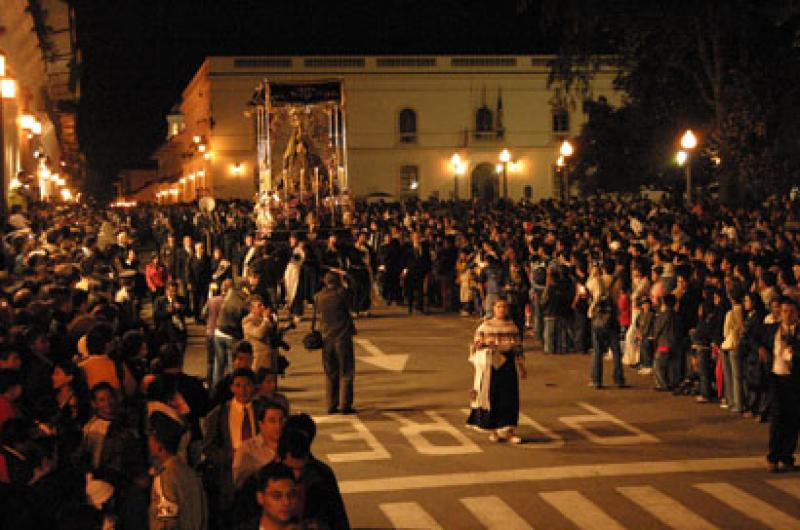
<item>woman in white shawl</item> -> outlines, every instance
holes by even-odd
[[[467,427],[479,430],[492,430],[489,439],[494,442],[507,441],[514,444],[522,443],[523,439],[515,434],[519,412],[519,397],[518,374],[524,380],[527,376],[519,331],[516,325],[508,319],[508,302],[499,298],[493,305],[492,317],[483,321],[476,331],[472,354],[469,359],[475,366],[475,376],[474,387],[470,392],[471,404],[471,412],[467,422]]]
[[[305,246],[305,242],[298,240],[292,249],[292,253],[286,268],[284,275],[284,283],[286,290],[286,306],[290,311],[296,324],[299,321],[303,313],[303,294],[301,288],[301,273],[306,251]]]

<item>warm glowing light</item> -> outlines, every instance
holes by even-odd
[[[196,177],[195,173],[190,173],[188,176],[188,178],[190,181],[194,181]]]
[[[198,144],[201,142],[201,137],[198,135],[194,135],[192,139],[193,143]]]
[[[240,163],[236,163],[232,165],[231,170],[232,173],[237,176],[242,174],[244,170],[243,165]]]
[[[0,53],[0,77],[5,77],[6,75],[6,57],[4,54]]]
[[[711,160],[715,166],[719,166],[721,163],[721,158],[718,156],[713,156],[711,159]]]
[[[177,196],[179,191],[177,188],[172,188],[171,190],[170,188],[170,193],[173,195]]]
[[[38,121],[34,121],[33,126],[31,129],[31,133],[35,135],[41,135],[42,133],[43,128],[42,123]]]
[[[522,162],[520,161],[511,161],[509,165],[509,170],[513,172],[517,172],[521,171],[522,167]]]
[[[450,162],[453,170],[456,175],[459,176],[463,175],[466,171],[466,163],[463,161],[458,153],[454,153],[451,158]]]
[[[179,183],[183,185],[184,184],[185,184],[187,179],[185,177],[181,177],[179,180]]]
[[[683,166],[686,162],[688,158],[688,154],[687,152],[683,150],[679,150],[676,154],[676,161],[679,166]]]
[[[417,181],[413,181],[410,185],[410,189],[415,190],[417,189],[419,184],[418,183]]]
[[[495,169],[497,174],[498,173],[502,173],[503,169],[503,164],[496,164]]]
[[[564,166],[565,164],[565,159],[563,155],[560,155],[557,160],[556,163],[556,165],[560,168]]]
[[[683,149],[689,150],[694,149],[697,145],[697,139],[691,129],[687,129],[681,138],[680,142]]]
[[[563,157],[567,158],[573,155],[574,151],[574,147],[572,145],[568,140],[564,140],[560,147],[560,153]]]
[[[16,81],[12,79],[0,79],[0,96],[4,99],[12,99],[16,97],[17,89]]]
[[[504,150],[500,153],[499,158],[502,163],[507,163],[511,160],[511,156],[509,151],[507,150],[509,149],[502,149]]]
[[[27,114],[23,114],[18,118],[19,125],[22,129],[29,130],[33,130],[34,126],[36,122],[36,118],[32,115]]]
[[[201,152],[201,153],[205,153],[206,151],[206,144],[201,144],[197,146],[197,150]]]
[[[204,152],[203,158],[206,160],[211,160],[212,156],[212,153],[210,152],[206,152],[205,154]]]
[[[205,170],[200,170],[197,172],[197,176],[202,177],[206,176],[205,175]]]
[[[22,185],[21,181],[16,177],[15,177],[13,178],[12,178],[9,184],[10,189],[16,189],[21,187]]]
[[[63,200],[66,201],[70,201],[73,199],[72,192],[67,188],[65,188],[61,190],[61,195]]]

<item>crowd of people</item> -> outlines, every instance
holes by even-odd
[[[468,426],[488,433],[492,442],[522,443],[515,430],[519,412],[518,377],[526,377],[523,341],[540,345],[545,354],[591,353],[585,384],[602,389],[605,356],[613,361],[613,384],[626,388],[625,365],[651,376],[654,390],[692,396],[700,404],[715,403],[734,414],[770,423],[769,471],[793,470],[800,415],[800,331],[797,326],[800,295],[800,229],[795,202],[783,197],[738,210],[701,202],[688,207],[632,195],[577,200],[488,204],[461,202],[357,203],[345,226],[308,226],[301,210],[268,235],[257,231],[250,204],[218,201],[214,211],[201,211],[196,205],[146,206],[108,211],[85,206],[15,205],[9,215],[0,254],[0,497],[16,528],[100,528],[283,528],[290,524],[347,529],[349,523],[333,472],[310,451],[317,430],[309,414],[292,412],[289,401],[276,387],[287,366],[285,335],[301,320],[320,318],[328,413],[354,413],[352,340],[356,318],[368,318],[375,300],[404,306],[408,313],[448,313],[481,318],[470,359],[477,369]],[[201,378],[182,372],[190,321],[205,327],[207,369]]]

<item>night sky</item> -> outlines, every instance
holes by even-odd
[[[541,53],[554,51],[552,41],[543,35],[537,5],[520,10],[521,0],[238,0],[218,1],[196,0],[153,0],[101,2],[94,0],[76,0],[78,39],[83,61],[81,72],[82,93],[79,115],[79,135],[83,151],[87,154],[89,175],[87,192],[99,195],[111,193],[109,183],[121,168],[136,166],[147,159],[165,138],[165,113],[180,99],[180,93],[207,55],[395,54],[418,53],[446,54],[497,53]]]

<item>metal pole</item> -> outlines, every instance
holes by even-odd
[[[268,82],[265,78],[264,83],[264,115],[266,131],[267,153],[267,184],[270,194],[274,188],[274,185],[272,177],[272,159],[270,121],[269,86]]]
[[[692,167],[691,162],[691,157],[689,154],[686,161],[686,200],[688,205],[691,206],[692,200],[692,178],[691,171]]]
[[[507,176],[508,162],[503,162],[503,191],[504,201],[507,202],[508,200],[508,187]]]
[[[347,122],[346,109],[343,105],[342,110],[342,146],[343,154],[344,176],[345,187],[349,187],[349,174],[348,165],[347,142],[347,132],[346,134],[347,126]]]
[[[8,182],[10,183],[11,178],[7,171],[6,162],[5,133],[4,108],[3,98],[0,95],[0,178],[0,209],[0,219],[5,220],[7,212],[7,195],[6,191]]]

